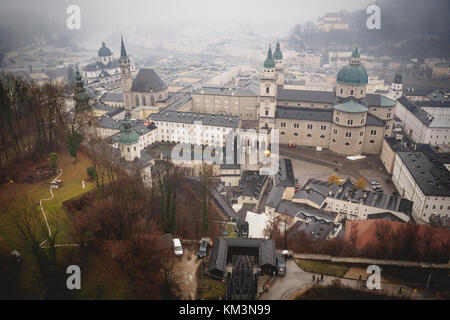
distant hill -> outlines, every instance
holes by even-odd
[[[339,13],[344,23],[350,24],[350,31],[337,31],[323,32],[305,31],[305,25],[296,25],[291,32],[289,38],[289,46],[294,49],[334,47],[351,47],[358,43],[366,53],[380,56],[403,57],[417,57],[421,58],[429,56],[438,57],[449,57],[450,47],[450,9],[448,0],[413,1],[409,0],[380,0],[375,2],[381,8],[381,30],[369,30],[366,26],[366,21],[369,15],[363,10],[351,12],[342,11]]]

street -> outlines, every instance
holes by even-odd
[[[262,300],[288,300],[293,299],[302,291],[310,287],[315,283],[312,280],[313,273],[305,272],[291,259],[286,261],[287,271],[285,277],[276,277],[269,290],[261,295],[259,299]],[[340,279],[342,285],[354,288],[361,288],[361,282],[356,279],[340,278],[324,275],[324,281],[319,283],[322,285],[331,285],[334,279]],[[382,277],[381,289],[391,295],[398,295],[400,288],[404,288],[404,292],[409,295],[414,289],[404,285],[388,283],[384,282]],[[423,292],[419,289],[418,292],[411,295],[411,297],[418,298],[423,298]]]

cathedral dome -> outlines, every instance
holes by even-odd
[[[367,72],[364,67],[363,67],[359,65],[350,65],[343,67],[339,72],[337,76],[337,82],[345,84],[368,84],[368,76]]]
[[[275,62],[272,56],[272,51],[270,47],[269,46],[268,54],[266,59],[264,63],[264,67],[267,68],[275,68]]]
[[[112,55],[112,54],[111,50],[107,47],[106,46],[104,42],[102,42],[102,46],[98,51],[98,56],[101,57],[107,57]]]
[[[360,55],[358,51],[358,47],[356,47],[351,57],[348,65],[342,68],[339,72],[337,76],[337,83],[356,85],[363,85],[368,84],[368,76],[367,72],[364,67],[361,66],[360,61]]]

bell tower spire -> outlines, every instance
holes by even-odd
[[[131,63],[126,51],[122,35],[121,36],[121,48],[120,67],[122,86],[124,105],[126,110],[131,110],[131,89],[132,85],[131,72]]]

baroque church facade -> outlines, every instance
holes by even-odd
[[[380,154],[383,138],[392,134],[393,123],[395,115],[396,101],[379,94],[373,94],[367,93],[368,78],[367,72],[361,64],[358,48],[354,50],[348,65],[343,67],[338,73],[336,81],[336,91],[332,92],[288,89],[284,89],[282,54],[278,43],[273,55],[270,47],[263,67],[263,71],[260,87],[259,126],[279,129],[280,144],[292,144],[330,149],[333,152],[344,155]]]

